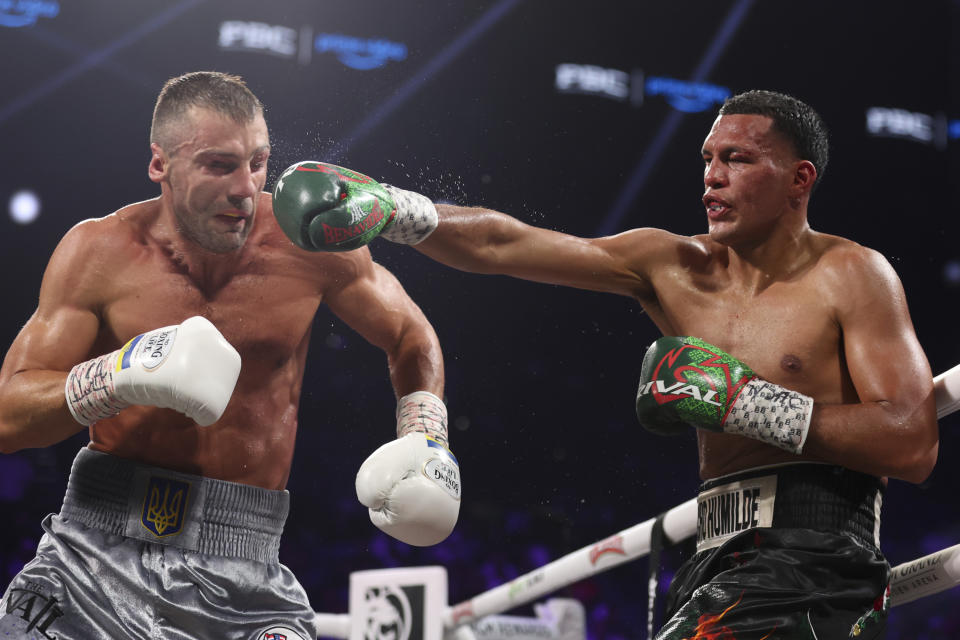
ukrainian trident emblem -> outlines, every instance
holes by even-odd
[[[181,531],[189,494],[190,484],[166,478],[151,476],[148,482],[141,520],[141,524],[157,537],[164,537],[174,535]]]

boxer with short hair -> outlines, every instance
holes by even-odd
[[[315,639],[314,612],[302,587],[277,556],[288,505],[287,483],[293,456],[304,370],[314,317],[322,303],[387,356],[390,378],[398,399],[396,436],[361,464],[356,489],[376,526],[412,545],[437,544],[451,532],[458,515],[460,492],[458,463],[448,449],[442,354],[433,328],[396,279],[363,249],[343,254],[308,252],[292,244],[278,227],[265,186],[270,143],[262,105],[239,77],[213,72],[195,72],[169,80],[158,97],[151,134],[150,179],[160,186],[160,196],[75,225],[57,245],[44,275],[37,308],[6,353],[0,375],[0,451],[53,445],[88,427],[91,442],[75,458],[61,512],[46,519],[37,554],[12,581],[0,602],[0,635],[4,638],[235,638]]]
[[[887,476],[922,483],[935,466],[939,444],[930,367],[916,337],[901,284],[891,265],[877,252],[843,238],[814,231],[808,224],[809,197],[824,174],[828,158],[827,133],[818,113],[796,98],[769,91],[748,91],[726,100],[702,146],[706,234],[684,237],[657,228],[638,228],[610,237],[586,239],[528,225],[499,212],[397,198],[394,219],[384,231],[432,218],[434,227],[409,238],[386,235],[387,239],[410,243],[426,255],[454,268],[618,294],[637,300],[664,336],[645,353],[636,410],[642,424],[660,435],[696,427],[702,487],[699,504],[698,553],[685,564],[671,586],[670,619],[658,639],[693,637],[704,621],[716,622],[732,638],[873,638],[883,634],[889,568],[878,546],[880,499]],[[305,208],[314,207],[310,193],[304,193]]]

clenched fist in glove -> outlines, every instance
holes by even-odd
[[[120,349],[76,365],[68,375],[65,391],[68,406],[74,418],[85,426],[112,416],[131,405],[144,405],[173,409],[188,416],[201,426],[209,426],[221,417],[229,401],[240,373],[241,359],[238,353],[208,319],[195,315],[179,325],[164,327],[136,336]]]
[[[323,162],[305,161],[292,165],[282,173],[274,187],[272,205],[275,217],[282,230],[297,246],[310,251],[350,251],[366,245],[378,236],[401,244],[416,244],[426,238],[438,225],[438,215],[434,204],[423,195],[384,184],[353,170]]]
[[[362,463],[356,478],[356,490],[359,501],[369,508],[370,519],[380,529],[403,542],[416,546],[429,546],[441,542],[452,532],[458,517],[461,494],[459,464],[446,444],[446,410],[441,400],[431,393],[420,391],[402,397],[398,406],[398,438],[381,446]]]
[[[707,430],[738,434],[761,441],[797,454],[801,453],[809,428],[813,407],[812,398],[761,379],[744,363],[714,346],[699,339],[690,337],[663,337],[654,342],[648,349],[643,360],[640,384],[636,400],[636,411],[641,424],[649,430],[662,434],[672,434],[688,425]]]

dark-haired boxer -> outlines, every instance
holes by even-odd
[[[883,634],[888,567],[878,547],[880,496],[886,476],[920,483],[931,471],[937,459],[938,435],[929,365],[915,335],[901,283],[883,256],[850,240],[812,230],[807,219],[811,193],[824,174],[828,156],[827,134],[819,115],[802,101],[771,91],[749,91],[726,100],[702,146],[706,234],[687,237],[654,228],[635,229],[610,237],[584,239],[528,225],[506,215],[485,209],[438,205],[439,225],[415,245],[422,253],[455,268],[619,294],[637,300],[665,336],[696,336],[753,368],[750,379],[727,381],[729,394],[719,401],[720,387],[691,388],[686,371],[671,371],[672,380],[647,378],[639,386],[638,409],[642,422],[658,432],[674,432],[680,424],[697,426],[701,479],[700,552],[685,565],[672,586],[671,617],[659,639],[689,637],[706,621],[732,638],[869,638]],[[694,420],[690,411],[678,419],[671,402],[697,395],[709,419]],[[428,208],[432,205],[407,198],[397,206],[401,219]]]
[[[153,120],[149,177],[160,186],[160,196],[78,224],[61,239],[44,274],[37,308],[6,354],[0,374],[0,451],[52,445],[89,426],[90,444],[76,456],[61,512],[44,520],[45,533],[34,558],[10,584],[0,604],[0,637],[77,639],[234,638],[315,639],[314,612],[301,585],[278,560],[278,547],[288,508],[287,482],[293,454],[306,356],[314,316],[322,302],[362,336],[385,352],[398,401],[398,435],[363,462],[356,489],[378,527],[412,545],[431,545],[447,537],[458,517],[460,487],[457,464],[447,448],[442,353],[432,327],[391,274],[373,262],[367,249],[340,254],[306,252],[294,246],[277,227],[264,186],[270,145],[261,103],[238,77],[199,71],[169,80],[158,97]]]

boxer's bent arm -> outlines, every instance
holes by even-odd
[[[67,407],[64,389],[68,373],[75,364],[89,357],[99,329],[99,319],[94,310],[99,290],[98,274],[106,272],[98,260],[97,243],[103,232],[96,221],[87,221],[72,228],[59,243],[46,268],[41,285],[37,309],[19,333],[5,356],[0,373],[0,451],[10,452],[25,448],[48,446],[63,440],[84,428],[74,420]]]
[[[42,304],[17,336],[5,357],[0,374],[0,452],[9,453],[26,448],[43,447],[58,443],[85,428],[72,417],[67,405],[64,390],[66,378],[71,367],[86,356],[97,334],[98,320],[90,311],[62,307],[45,314]]]
[[[526,224],[508,215],[487,209],[437,205],[440,222],[434,231],[414,248],[442,263],[461,270],[478,273],[501,274],[534,281],[636,297],[650,294],[652,290],[648,276],[652,263],[662,259],[679,237],[659,229],[636,229],[613,236],[593,239],[582,238]]]
[[[418,306],[411,300],[395,277],[386,269],[370,260],[366,248],[349,253],[366,259],[356,259],[353,275],[343,285],[325,293],[325,302],[336,315],[368,341],[385,352],[388,360],[391,381],[398,397],[417,391],[428,391],[439,397],[443,398],[444,371],[442,353],[439,342],[433,328]]]
[[[805,451],[848,467],[879,476],[891,476],[917,483],[927,478],[936,462],[938,450],[938,432],[930,366],[915,334],[902,286],[892,267],[875,251],[859,248],[861,256],[845,265],[840,274],[843,287],[839,319],[848,369],[860,400],[859,404],[815,405]]]
[[[461,484],[458,464],[447,447],[446,412],[441,400],[443,393],[443,363],[438,340],[430,324],[391,274],[371,261],[366,248],[348,253],[364,259],[355,261],[355,276],[326,294],[327,303],[333,312],[371,343],[384,350],[389,361],[391,381],[398,398],[406,397],[409,402],[398,403],[397,438],[381,446],[363,462],[357,474],[355,483],[358,500],[367,507],[371,521],[384,532],[408,544],[426,547],[440,542],[452,532],[459,514]],[[427,405],[432,408],[420,416]]]

